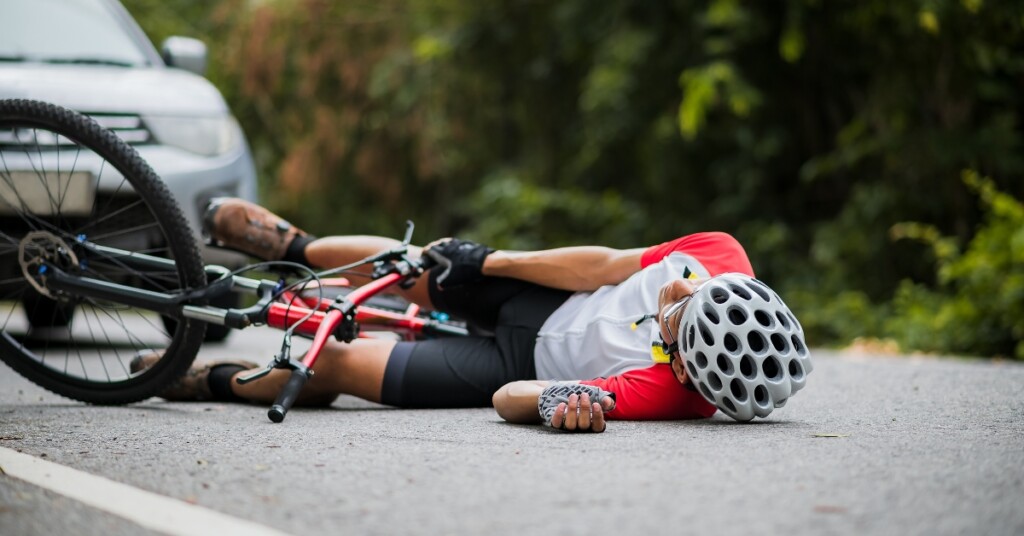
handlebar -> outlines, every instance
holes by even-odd
[[[279,394],[275,402],[268,412],[268,416],[272,422],[279,423],[283,421],[288,411],[293,405],[312,372],[299,369],[293,369],[289,379]]]
[[[412,284],[415,279],[436,266],[443,266],[447,271],[451,264],[447,258],[427,252],[417,259],[408,257],[408,248],[414,226],[410,220],[401,246],[379,253],[361,262],[374,264],[373,281],[349,294],[344,305],[328,312],[318,329],[312,345],[301,363],[293,362],[287,366],[292,367],[291,374],[268,413],[270,420],[275,423],[281,423],[297,399],[299,394],[313,373],[312,367],[328,337],[342,338],[336,330],[340,323],[347,322],[354,326],[355,318],[354,309],[367,298],[396,283],[403,286]],[[465,330],[433,322],[424,327],[424,332],[436,335],[466,335]]]

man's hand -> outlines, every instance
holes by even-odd
[[[596,386],[584,385],[577,382],[549,382],[537,398],[537,407],[543,424],[560,430],[603,432],[605,428],[604,413],[615,408],[615,395]]]
[[[551,423],[553,428],[576,432],[589,432],[600,433],[606,430],[604,411],[614,408],[614,402],[610,396],[605,396],[601,403],[591,402],[589,394],[583,393],[582,395],[570,394],[568,403],[560,403],[552,416]]]
[[[491,248],[471,241],[451,238],[435,241],[424,249],[424,253],[440,265],[443,271],[437,279],[437,284],[443,288],[450,288],[474,282],[482,278],[482,268],[485,258],[495,250]]]

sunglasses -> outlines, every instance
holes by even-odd
[[[679,340],[678,333],[673,333],[673,323],[678,327],[678,323],[670,322],[671,317],[675,315],[685,308],[685,307],[691,300],[695,292],[684,297],[673,304],[668,308],[662,316],[662,321],[671,339],[670,343],[662,339],[662,350],[673,360],[679,348]]]

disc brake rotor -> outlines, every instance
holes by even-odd
[[[19,262],[25,279],[41,294],[52,299],[59,299],[45,285],[47,265],[53,265],[65,270],[71,269],[78,266],[79,262],[73,250],[59,237],[48,231],[32,231],[25,235],[19,243]]]

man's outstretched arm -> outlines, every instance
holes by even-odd
[[[622,250],[598,246],[579,246],[527,252],[498,250],[486,257],[482,269],[483,275],[513,278],[527,281],[554,288],[572,291],[593,291],[605,285],[619,284],[641,269],[641,258],[644,248]]]
[[[523,424],[543,423],[539,406],[539,401],[546,389],[553,387],[552,382],[533,380],[512,382],[505,385],[492,395],[492,402],[499,415],[508,422]],[[571,431],[603,432],[606,428],[604,412],[614,408],[614,399],[610,396],[604,396],[600,402],[591,400],[590,395],[585,392],[579,394],[571,394],[565,402],[558,403],[550,417],[548,424],[554,428]]]

